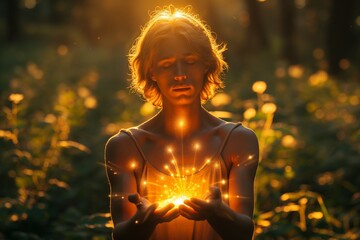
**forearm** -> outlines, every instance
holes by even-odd
[[[115,225],[113,232],[113,240],[125,240],[132,239],[145,240],[149,239],[156,226],[155,224],[151,223],[136,223],[135,219],[131,218],[131,219],[119,223]]]
[[[208,218],[207,221],[218,234],[225,240],[234,240],[232,239],[241,240],[251,240],[253,236],[254,224],[252,219],[246,215],[237,213],[231,209],[231,208],[224,204],[221,210],[222,210],[220,215],[216,215]]]

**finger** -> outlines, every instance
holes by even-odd
[[[151,215],[155,210],[157,207],[157,203],[155,203],[151,204],[149,207],[148,206],[145,210],[142,217],[140,218],[139,222],[142,223],[147,221]]]
[[[179,210],[176,208],[173,209],[168,212],[161,218],[161,222],[169,222],[178,217],[180,214]]]
[[[200,214],[196,212],[192,209],[184,205],[179,205],[179,211],[180,215],[181,215],[186,218],[192,220],[204,220],[205,218],[200,215]]]
[[[190,202],[196,205],[201,208],[205,208],[209,207],[209,202],[207,200],[203,200],[196,198],[192,198],[191,197]]]
[[[185,200],[184,203],[188,206],[194,209],[195,211],[200,212],[202,209],[200,206],[189,200]]]
[[[175,205],[172,203],[170,203],[165,206],[161,208],[155,210],[156,215],[161,216],[165,215],[167,212],[174,208]]]
[[[221,199],[221,193],[220,188],[215,186],[211,186],[210,189],[210,198],[213,199]]]

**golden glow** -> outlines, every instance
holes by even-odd
[[[140,114],[143,116],[149,116],[153,114],[154,114],[155,110],[156,110],[155,106],[148,102],[146,102],[141,106],[140,110]]]
[[[178,124],[179,128],[182,128],[180,129],[184,128],[185,124],[184,120],[179,120]]]
[[[184,195],[178,195],[180,196],[175,196],[166,200],[161,203],[159,203],[163,206],[167,204],[172,203],[177,207],[181,204],[183,204],[184,200],[186,200],[190,198]]]
[[[322,86],[328,79],[328,75],[326,71],[320,70],[319,71],[313,74],[309,77],[308,81],[311,86]]]
[[[324,216],[322,212],[318,212],[318,211],[316,212],[312,212],[308,214],[308,218],[311,219],[320,219],[324,217],[322,216]]]
[[[215,95],[211,100],[211,104],[216,107],[219,107],[224,106],[230,104],[232,100],[230,96],[231,95],[229,95],[225,93],[219,93]]]
[[[267,88],[267,84],[263,81],[257,81],[252,85],[252,89],[255,93],[260,94],[264,93]]]
[[[300,65],[293,65],[288,68],[288,73],[291,77],[296,78],[301,78],[303,76],[304,70],[302,66]]]
[[[17,104],[21,102],[24,98],[24,95],[23,94],[13,93],[14,94],[10,94],[9,99],[9,100],[15,104]]]
[[[134,161],[130,163],[130,165],[131,169],[135,169],[137,167],[137,163]]]
[[[292,135],[286,135],[282,138],[281,143],[284,147],[288,147],[291,148],[295,147],[297,143],[295,139]]]
[[[266,103],[261,107],[261,111],[265,113],[266,114],[273,114],[276,110],[277,108],[275,104],[273,103]]]
[[[244,113],[243,115],[246,120],[248,120],[256,116],[256,110],[253,108],[248,108]]]

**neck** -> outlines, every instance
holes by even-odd
[[[163,120],[163,125],[165,133],[172,136],[179,137],[185,137],[190,135],[200,127],[201,123],[201,117],[204,111],[205,111],[202,107],[200,103],[198,104],[194,104],[179,106],[168,106],[164,105],[162,111],[161,109],[160,115]]]

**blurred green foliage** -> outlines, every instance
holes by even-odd
[[[126,52],[134,35],[116,32],[114,39],[103,37],[95,31],[84,27],[82,21],[72,24],[71,19],[60,22],[82,7],[94,22],[100,17],[87,5],[75,5],[68,1],[58,1],[57,17],[44,23],[38,13],[46,14],[44,3],[40,9],[27,9],[33,1],[23,1],[22,17],[34,20],[22,25],[22,37],[14,42],[1,42],[0,79],[0,239],[110,239],[111,227],[109,212],[108,186],[103,165],[103,150],[106,140],[120,129],[139,124],[157,111],[128,90]],[[226,89],[207,103],[206,107],[216,115],[231,121],[240,121],[255,130],[260,142],[261,160],[256,179],[256,207],[255,211],[256,239],[358,239],[360,235],[360,178],[358,172],[360,168],[360,139],[359,106],[360,96],[358,59],[344,59],[341,63],[342,73],[336,76],[328,74],[327,60],[324,52],[325,44],[320,41],[326,34],[323,28],[326,18],[322,4],[309,3],[299,14],[305,19],[311,19],[314,28],[321,29],[320,33],[308,30],[306,25],[298,29],[299,62],[295,64],[282,60],[278,60],[281,41],[276,32],[270,35],[270,49],[255,48],[248,50],[245,38],[229,43],[229,50],[226,57],[231,67],[226,77]],[[273,16],[277,13],[271,5],[265,5],[269,10],[264,16]],[[1,18],[0,31],[4,35],[4,18]],[[228,23],[223,26],[223,33],[228,32]],[[277,24],[270,20],[268,26],[272,28]],[[104,21],[113,21],[109,15]],[[106,29],[108,36],[112,36],[111,31]],[[238,43],[241,48],[232,48]],[[226,34],[221,37],[227,40]],[[224,16],[222,22],[227,23]],[[83,4],[89,1],[79,1]]]

